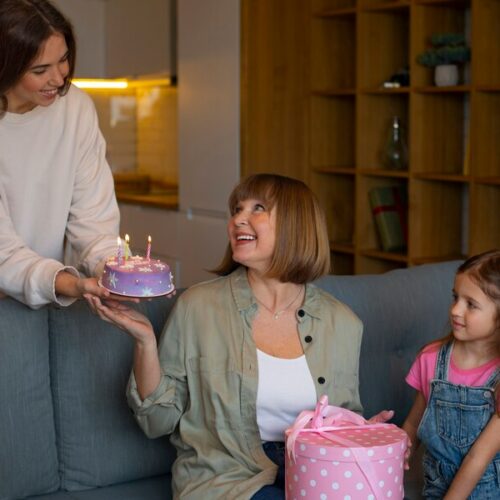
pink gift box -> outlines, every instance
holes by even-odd
[[[407,446],[407,435],[403,430],[392,424],[371,424],[358,415],[341,408],[323,405],[321,419],[317,418],[318,412],[302,412],[297,421],[302,417],[302,424],[296,424],[286,431],[288,455],[286,462],[286,500],[302,499],[379,500],[383,499],[400,500],[404,498],[404,457]],[[348,413],[354,415],[349,422],[345,420]],[[310,413],[310,418],[304,426],[304,419]]]

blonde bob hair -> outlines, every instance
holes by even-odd
[[[276,242],[270,266],[266,275],[270,278],[276,278],[283,282],[302,284],[312,281],[330,272],[330,251],[325,216],[314,194],[302,181],[276,174],[253,174],[241,181],[232,191],[228,204],[231,216],[235,215],[236,207],[240,202],[250,199],[262,200],[269,210],[276,206]],[[213,271],[219,275],[227,275],[241,265],[233,260],[231,247],[229,243],[220,266]]]

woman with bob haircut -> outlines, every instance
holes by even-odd
[[[48,0],[0,0],[0,297],[9,296],[35,309],[51,302],[66,306],[87,292],[105,297],[109,294],[96,284],[104,259],[115,251],[119,227],[119,215],[111,172],[105,157],[105,143],[100,131],[94,106],[89,96],[72,85],[76,54],[75,39],[70,22]]]
[[[129,403],[141,428],[151,438],[169,433],[178,453],[173,469],[173,498],[192,499],[284,499],[284,433],[301,411],[314,409],[320,396],[326,393],[331,404],[361,412],[358,388],[358,367],[363,324],[349,308],[310,282],[329,272],[330,256],[325,217],[310,189],[300,181],[274,174],[257,174],[244,179],[230,194],[228,227],[229,245],[225,257],[217,270],[218,278],[192,286],[179,297],[164,329],[158,345],[150,322],[135,310],[117,302],[92,297],[88,300],[100,317],[117,325],[135,339],[134,363],[127,393]],[[375,416],[380,422],[391,414]]]

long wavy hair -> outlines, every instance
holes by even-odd
[[[59,89],[59,95],[66,94],[73,78],[76,58],[76,44],[72,25],[54,5],[46,0],[0,0],[0,118],[6,112],[8,105],[6,93],[20,81],[42,49],[44,44],[50,36],[57,33],[64,36],[68,50],[68,57],[69,71],[64,83]]]

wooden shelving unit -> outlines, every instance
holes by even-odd
[[[500,245],[500,67],[492,62],[500,60],[500,1],[490,0],[311,0],[310,49],[309,181],[327,212],[335,273],[377,273],[396,268],[462,257]],[[415,57],[424,50],[428,39],[434,32],[465,32],[470,44],[472,55],[470,67],[466,67],[461,85],[453,87],[436,87],[433,83],[433,70],[419,65]],[[409,203],[407,226],[409,239],[406,253],[383,252],[380,247],[368,196],[370,189],[381,186],[400,186],[407,190]],[[384,169],[381,158],[385,138],[393,116],[399,117],[406,131],[409,153],[408,170],[403,172]],[[381,84],[402,67],[410,67],[410,86],[386,90]]]
[[[335,273],[377,273],[396,268],[457,258],[500,246],[500,83],[500,0],[273,0],[243,0],[242,143],[242,172],[271,171],[301,178],[312,187],[326,211]],[[404,254],[381,251],[368,197],[369,190],[381,186],[402,186],[408,194],[408,246]],[[453,87],[436,87],[433,82],[433,70],[415,62],[434,32],[464,32],[471,48],[471,62],[464,68],[461,84]],[[381,155],[393,115],[399,117],[406,132],[409,154],[408,169],[403,171],[386,170]],[[381,84],[403,67],[409,67],[410,83],[407,87],[387,89]]]

